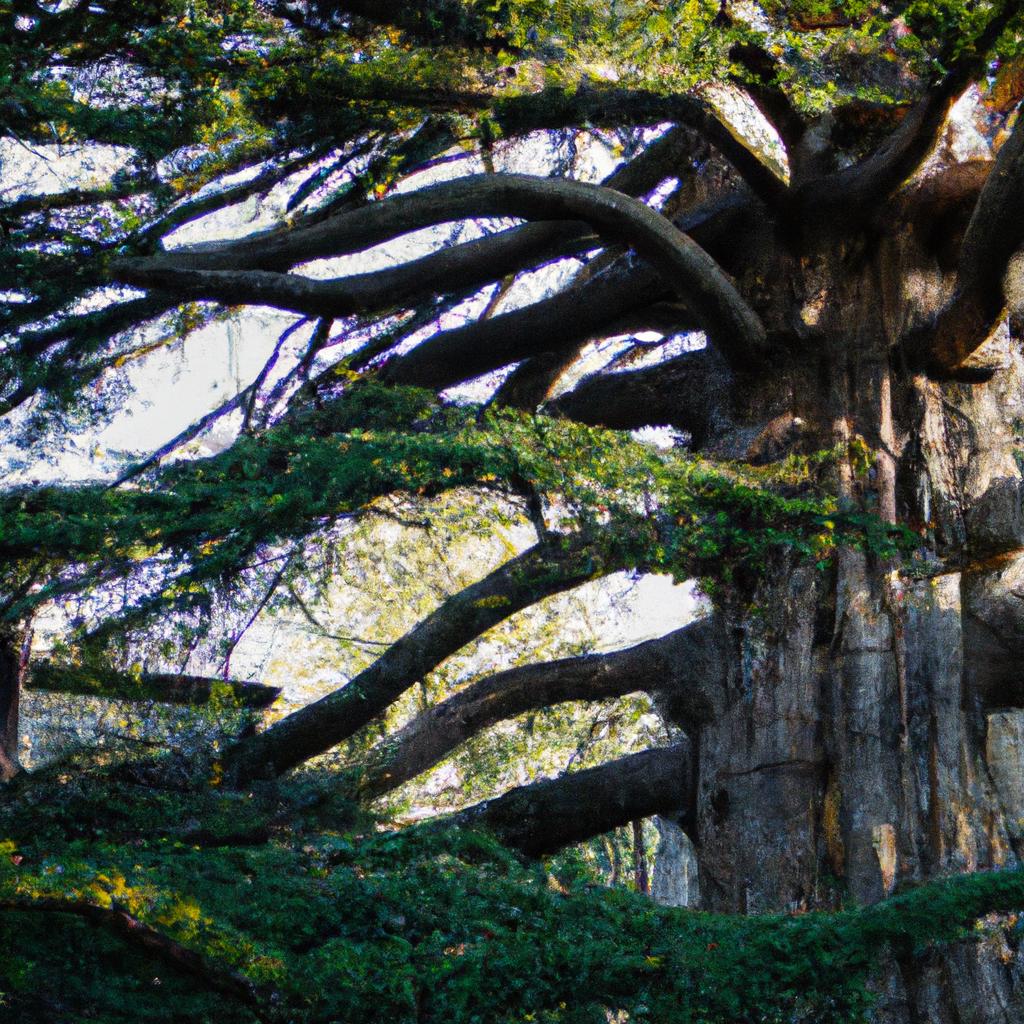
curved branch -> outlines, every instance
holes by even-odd
[[[592,228],[579,222],[548,222],[520,226],[428,255],[401,267],[394,277],[383,271],[381,288],[417,288],[416,294],[427,294],[427,281],[440,290],[477,286],[544,261],[580,252],[598,243]],[[333,255],[322,236],[354,211],[329,217],[309,214],[299,226],[262,232],[239,241],[177,249],[140,268],[140,272],[170,268],[222,270],[266,269],[285,271],[317,254]],[[647,147],[637,158],[614,171],[602,184],[630,195],[640,195],[653,188],[668,175],[677,172],[679,163],[693,150],[692,132],[674,128]],[[339,252],[357,251],[361,246],[356,241],[352,250],[342,248]]]
[[[775,208],[784,202],[788,191],[786,183],[752,150],[736,129],[723,121],[705,101],[690,95],[660,93],[642,89],[630,89],[584,80],[576,88],[550,87],[538,92],[512,96],[494,92],[467,90],[443,90],[395,83],[394,79],[369,80],[366,75],[336,74],[323,96],[323,102],[379,101],[425,110],[486,114],[501,136],[521,135],[536,131],[588,126],[613,128],[651,126],[669,122],[695,130],[717,149],[764,204]]]
[[[359,782],[360,796],[368,800],[379,796],[429,770],[461,744],[488,727],[529,711],[568,701],[601,700],[640,691],[671,693],[674,720],[685,719],[694,727],[709,719],[717,701],[716,687],[722,682],[719,666],[702,655],[711,628],[709,620],[701,620],[657,639],[605,655],[586,655],[510,669],[477,682],[420,715],[370,754]]]
[[[925,364],[932,376],[954,375],[963,362],[985,341],[1005,306],[1004,279],[1011,259],[1024,243],[1024,128],[1019,120],[1009,139],[1003,144],[976,204],[961,246],[955,291],[951,299],[938,315],[928,347]]]
[[[616,559],[590,538],[577,536],[543,541],[450,598],[386,650],[380,658],[344,686],[272,725],[267,731],[244,740],[227,750],[223,759],[225,778],[241,784],[256,778],[278,775],[342,742],[387,709],[403,693],[452,654],[491,627],[544,598],[621,568]]]
[[[471,289],[549,260],[575,254],[600,243],[590,227],[580,222],[544,222],[525,225],[441,250],[392,269],[352,277],[339,282],[320,282],[312,295],[299,278],[251,275],[223,265],[224,275],[204,274],[175,265],[179,250],[151,262],[133,261],[137,283],[150,287],[163,285],[185,294],[232,303],[259,301],[261,281],[264,285],[263,300],[270,301],[276,293],[287,308],[312,308],[322,302],[324,308],[344,309],[347,313],[411,305],[439,293]],[[637,158],[614,171],[603,183],[629,195],[639,195],[656,186],[666,175],[676,172],[681,161],[693,148],[692,131],[674,128],[646,148]],[[275,261],[285,258],[278,252]]]
[[[767,338],[763,324],[715,261],[693,240],[641,201],[605,187],[575,181],[543,179],[513,173],[469,176],[382,201],[347,216],[306,230],[307,258],[345,252],[382,242],[422,227],[471,217],[508,216],[545,220],[582,220],[594,226],[605,238],[626,243],[658,269],[667,284],[692,308],[730,361],[763,358]],[[148,261],[119,261],[114,273],[129,283],[165,285],[175,281],[197,294],[230,302],[262,302],[307,314],[338,317],[370,308],[381,300],[376,274],[327,282],[257,271],[202,271],[202,250],[196,249],[180,258],[163,257]]]
[[[541,301],[509,313],[436,334],[391,363],[384,369],[383,378],[391,382],[438,388],[448,387],[517,361],[549,352],[564,352],[593,338],[652,327],[669,327],[664,321],[666,286],[649,268],[617,265],[600,276]],[[756,206],[745,197],[730,196],[693,211],[683,223],[692,236],[717,259],[742,258],[741,240],[748,228],[747,220],[756,214]],[[697,328],[688,310],[673,327],[677,330]]]
[[[516,788],[493,800],[466,809],[454,818],[459,824],[482,825],[493,830],[504,843],[530,856],[541,856],[653,814],[677,815],[689,805],[692,785],[691,748],[685,740],[668,747],[644,751],[590,769]]]
[[[650,425],[669,425],[691,433],[694,447],[701,447],[726,417],[732,379],[727,367],[713,350],[706,348],[682,354],[652,367],[609,374],[599,374],[586,378],[571,391],[560,396],[548,404],[545,411],[589,424],[616,429],[630,429]]]
[[[615,127],[673,122],[696,131],[721,153],[760,200],[770,207],[777,207],[785,201],[788,191],[786,185],[731,125],[724,122],[703,100],[688,95],[666,94],[587,83],[571,92],[557,87],[547,88],[538,93],[498,100],[494,105],[494,118],[503,131],[509,133],[583,125]]]
[[[944,77],[935,84],[901,121],[899,125],[877,150],[853,166],[817,179],[796,191],[794,207],[802,216],[842,215],[846,219],[856,218],[896,191],[917,169],[938,141],[950,109],[967,86],[984,72],[988,52],[1024,4],[1004,0],[979,36],[964,51]]]

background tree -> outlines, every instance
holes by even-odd
[[[536,526],[537,544],[442,603],[339,690],[223,750],[209,771],[235,787],[282,774],[357,734],[466,643],[543,598],[621,569],[708,577],[716,612],[706,621],[635,651],[515,669],[457,693],[374,751],[356,791],[374,794],[430,765],[479,728],[534,706],[651,689],[685,741],[505,797],[472,813],[534,852],[656,812],[677,814],[698,849],[704,905],[742,913],[879,901],[903,882],[1018,862],[1017,814],[989,771],[994,758],[1020,756],[994,727],[993,711],[1016,707],[1021,623],[1015,592],[1022,526],[1015,432],[1022,371],[1015,333],[1023,136],[1017,127],[1019,4],[453,4],[254,4],[240,3],[8,7],[4,24],[6,133],[26,145],[120,145],[122,168],[100,186],[13,198],[0,209],[7,257],[3,409],[20,444],[37,447],[97,412],[118,369],[236,306],[268,306],[297,316],[246,388],[107,487],[19,487],[3,499],[4,618],[23,624],[38,605],[76,593],[113,595],[76,640],[95,659],[119,630],[162,616],[202,620],[242,570],[396,493],[416,498],[467,485],[515,497]],[[959,946],[950,953],[896,957],[884,972],[878,1020],[1011,1019],[1022,1015],[1014,971],[985,949]],[[511,140],[538,131],[598,134],[628,156],[603,183],[503,170]],[[282,222],[240,237],[175,245],[174,231],[278,187],[289,194]],[[348,258],[426,227],[485,218],[522,220],[376,271]],[[950,109],[971,91],[992,158],[964,160],[942,147]],[[571,258],[576,272],[557,293],[514,309],[500,305],[519,274]],[[159,465],[220,416],[240,422],[236,443],[212,459]],[[627,338],[618,359],[579,381],[572,372],[595,339]],[[445,404],[438,395],[499,370],[485,406]],[[667,452],[613,431],[667,424],[685,436]],[[471,172],[417,189],[416,175],[447,164]],[[661,359],[639,369],[621,369],[650,346],[648,330],[661,336]],[[893,559],[909,546],[919,551],[913,573]]]

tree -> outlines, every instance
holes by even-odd
[[[537,544],[442,604],[341,689],[228,748],[210,770],[234,786],[282,774],[354,735],[464,644],[542,598],[620,569],[705,577],[716,606],[710,621],[632,652],[514,670],[459,693],[377,751],[362,784],[372,793],[428,762],[486,722],[540,704],[650,688],[689,741],[588,776],[595,799],[542,788],[484,809],[525,850],[553,837],[605,830],[654,810],[677,813],[697,847],[705,905],[742,913],[879,901],[907,881],[1018,863],[1017,816],[993,779],[993,710],[1017,706],[1021,620],[1015,588],[1023,536],[1016,430],[1022,373],[1017,316],[1024,135],[1011,114],[1020,96],[1019,3],[588,4],[116,3],[12,6],[5,13],[5,133],[27,145],[116,143],[129,151],[124,167],[101,186],[13,198],[0,209],[7,258],[3,408],[25,446],[38,445],[103,400],[92,389],[149,350],[238,306],[268,306],[300,317],[245,390],[107,487],[19,487],[2,499],[5,620],[22,625],[42,602],[119,583],[127,597],[78,640],[95,653],[118,631],[159,616],[200,617],[245,564],[298,547],[306,535],[395,493],[416,498],[460,485],[494,489],[520,499],[537,526]],[[1024,998],[997,957],[958,947],[886,965],[878,1020],[1012,1019]],[[603,183],[498,170],[507,142],[534,132],[588,133],[623,149],[624,160]],[[486,217],[522,220],[381,270],[311,277],[303,265],[356,254],[423,228]],[[173,230],[276,188],[290,196],[282,222],[240,238],[165,246]],[[993,159],[960,160],[941,146],[953,104],[980,88]],[[568,258],[580,261],[570,285],[509,312],[498,305],[518,274]],[[159,464],[219,416],[241,416],[237,443],[207,461]],[[595,339],[628,338],[620,358],[564,390],[561,383]],[[484,408],[438,400],[449,388],[503,370]],[[649,332],[707,340],[633,370]],[[400,188],[428,169],[471,156],[483,170],[422,188]],[[650,425],[674,427],[686,440],[664,453],[619,432]],[[453,327],[453,313],[476,295],[484,311]],[[297,329],[309,339],[289,365],[282,352]]]

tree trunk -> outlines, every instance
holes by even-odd
[[[646,847],[643,832],[643,820],[637,819],[631,823],[634,863],[634,876],[636,891],[647,895],[650,891],[650,885]]]
[[[813,451],[862,437],[875,454],[870,470],[859,475],[849,460],[840,464],[836,481],[842,508],[869,510],[919,529],[927,567],[916,577],[867,552],[843,550],[828,571],[781,558],[757,587],[732,586],[719,596],[717,622],[726,662],[721,714],[691,737],[699,753],[693,819],[684,825],[698,852],[701,908],[733,912],[799,911],[876,902],[907,884],[944,874],[1019,865],[1024,829],[1024,562],[1020,479],[1011,425],[1021,416],[1022,359],[1006,338],[987,343],[1002,365],[987,384],[941,383],[905,375],[892,345],[909,323],[924,322],[948,293],[946,277],[925,259],[909,229],[900,238],[875,243],[875,258],[852,252],[806,260],[791,275],[791,291],[806,297],[800,313],[819,339],[820,351],[781,371],[773,397],[739,398],[732,433],[718,438],[721,451],[776,445],[772,459],[795,447]],[[1008,1024],[1024,1020],[1024,958],[999,934],[989,940],[882,963],[874,1019],[881,1024]]]
[[[26,630],[15,627],[9,627],[0,631],[0,782],[10,781],[21,769],[18,757],[20,727],[19,710],[22,685],[27,665],[30,635]]]

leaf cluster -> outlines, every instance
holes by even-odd
[[[663,908],[627,890],[603,888],[572,852],[545,864],[522,861],[484,834],[439,824],[383,833],[330,804],[309,778],[271,795],[158,791],[124,782],[108,769],[66,768],[33,796],[26,789],[5,804],[0,833],[8,837],[0,856],[0,900],[17,900],[22,910],[0,910],[5,952],[0,990],[21,1021],[42,1020],[58,1004],[66,1015],[122,1020],[169,1021],[321,1021],[596,1022],[620,1012],[637,1021],[712,1024],[850,1023],[864,1021],[870,1003],[867,984],[881,948],[891,945],[904,956],[971,935],[974,920],[986,913],[1011,911],[1024,902],[1024,881],[1015,870],[941,880],[870,908],[794,916],[737,917]],[[223,968],[239,971],[256,985],[262,1001],[256,1010],[217,994],[111,933],[97,931],[69,915],[31,911],[32,900],[65,900],[121,909]],[[283,807],[290,812],[288,825],[266,825]]]
[[[148,613],[208,607],[213,589],[230,581],[255,554],[285,540],[306,536],[344,517],[360,514],[391,493],[423,497],[466,486],[542,498],[552,528],[588,533],[614,550],[621,567],[671,573],[681,579],[707,574],[723,580],[764,570],[770,552],[787,548],[822,562],[841,544],[860,545],[888,558],[914,545],[916,536],[862,512],[838,510],[833,500],[813,490],[794,496],[762,474],[697,458],[677,449],[664,453],[620,433],[508,410],[439,405],[429,392],[368,384],[351,387],[337,402],[256,436],[243,436],[221,455],[172,466],[136,488],[77,486],[14,491],[0,498],[0,552],[8,563],[8,588],[24,578],[25,566],[43,562],[57,571],[7,610],[15,618],[40,601],[115,579],[134,579],[148,592],[140,607]]]

